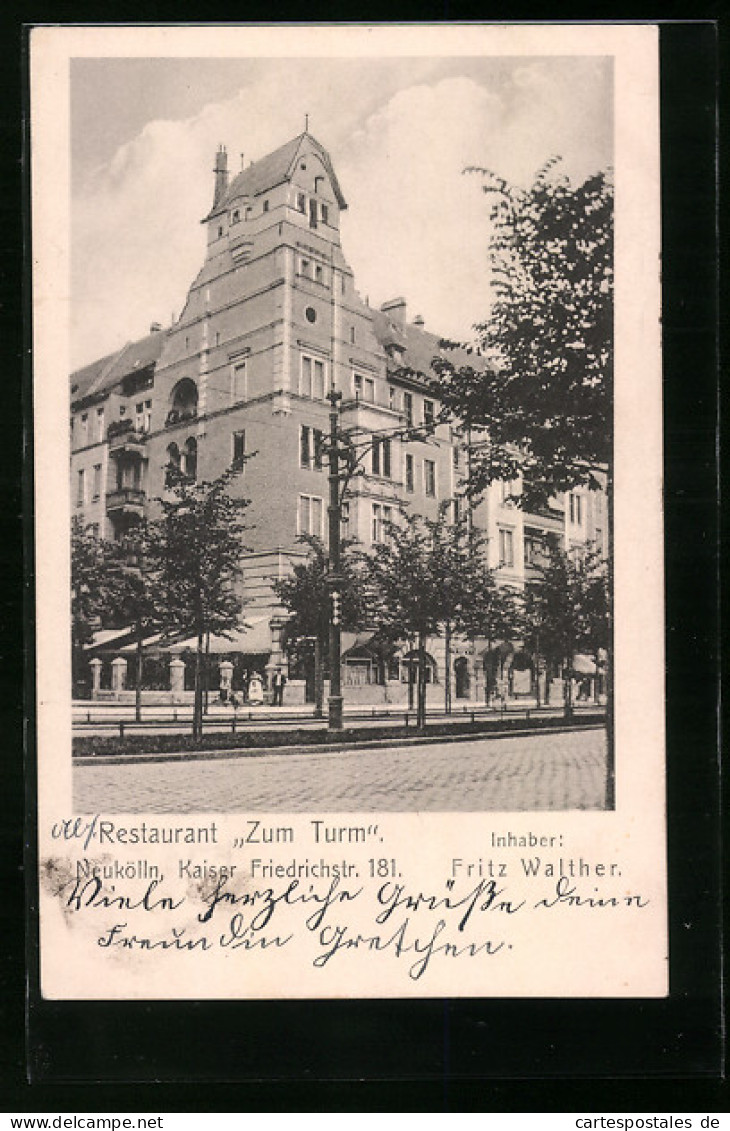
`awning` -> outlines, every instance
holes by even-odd
[[[239,653],[249,655],[269,655],[272,650],[270,623],[270,615],[249,619],[245,628],[231,633],[230,637],[211,633],[209,649],[211,654]],[[197,650],[197,635],[182,640],[160,646],[165,652],[176,653],[189,650],[193,651]],[[204,650],[209,647],[204,640]]]
[[[373,633],[355,633],[342,631],[341,636],[341,654],[343,658],[348,653],[356,649],[365,648],[372,640],[375,634]]]
[[[91,651],[103,647],[114,648],[114,641],[122,642],[128,640],[133,630],[130,626],[122,628],[118,628],[102,630],[95,632],[91,640],[84,647],[84,651]]]

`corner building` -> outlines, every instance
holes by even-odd
[[[382,539],[401,499],[415,512],[434,518],[442,501],[454,498],[467,464],[463,438],[443,423],[426,440],[376,439],[405,425],[429,424],[439,412],[427,379],[440,340],[417,318],[409,323],[405,299],[397,298],[374,311],[358,294],[340,243],[340,215],[347,205],[327,152],[307,131],[230,178],[225,149],[216,153],[213,205],[204,219],[207,254],[178,320],[166,331],[153,324],[149,336],[72,375],[72,501],[76,514],[103,537],[118,537],[163,493],[166,469],[172,461],[190,476],[213,480],[242,454],[253,454],[232,489],[251,500],[244,571],[249,629],[230,647],[247,655],[263,674],[285,663],[281,632],[286,618],[273,593],[270,580],[284,576],[304,554],[298,536],[307,532],[327,540],[327,468],[321,445],[329,427],[327,393],[333,387],[342,393],[341,424],[366,451],[362,475],[353,479],[343,509],[343,535],[358,539],[365,548]],[[509,499],[515,484],[494,484],[474,514],[474,523],[488,534],[489,561],[506,583],[521,588],[548,530],[574,542],[596,538],[595,501],[578,492],[568,514],[561,499],[541,515],[526,515]],[[403,650],[383,672],[364,640],[343,636],[343,689],[346,701],[399,701],[406,694],[410,659]],[[484,651],[466,644],[454,646],[455,695],[462,698],[482,698],[486,671]],[[430,682],[443,679],[443,644],[436,639],[430,644]],[[289,700],[304,699],[308,688],[291,678]],[[106,642],[108,660],[114,650],[114,640]]]

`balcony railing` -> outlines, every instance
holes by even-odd
[[[136,487],[122,487],[106,493],[106,506],[107,512],[118,511],[124,511],[141,515],[144,511],[146,495],[143,489]]]
[[[196,406],[181,408],[172,408],[167,415],[164,426],[168,427],[196,419],[198,414]]]
[[[136,429],[134,423],[130,420],[123,420],[110,423],[107,433],[110,451],[114,452],[122,450],[141,452],[146,442],[146,433]]]

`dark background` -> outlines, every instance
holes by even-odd
[[[23,824],[27,809],[28,875],[33,872],[32,605],[22,605],[23,590],[32,595],[32,532],[27,524],[25,574],[21,552],[20,507],[32,522],[31,464],[22,465],[23,393],[26,431],[30,427],[28,265],[21,250],[28,237],[27,207],[20,225],[22,151],[27,143],[23,21],[57,23],[61,13],[42,3],[14,18],[6,9],[0,77],[0,196],[5,270],[0,276],[0,335],[6,359],[0,387],[5,435],[0,528],[3,627],[2,784],[0,791],[0,1001],[4,1016],[0,1044],[0,1109],[6,1112],[181,1111],[429,1111],[723,1112],[720,1031],[720,839],[716,684],[719,678],[717,429],[718,395],[716,188],[716,111],[718,52],[725,56],[724,28],[713,9],[698,9],[705,22],[664,22],[661,35],[666,491],[668,791],[671,995],[660,1001],[469,1000],[400,1002],[42,1003],[31,990],[30,1031],[26,1040]],[[362,20],[480,20],[488,14],[467,3],[387,6],[378,1],[366,10],[339,6],[338,16]],[[191,18],[217,21],[235,18],[220,8],[193,12],[168,2],[114,5],[114,21],[161,23]],[[588,12],[559,12],[565,20],[637,19],[618,5],[597,4]],[[23,649],[26,653],[26,713],[31,720],[26,758],[28,797],[22,798]],[[72,5],[61,22],[101,22],[109,15],[91,3]],[[289,20],[331,18],[310,4],[306,11],[277,7],[277,16]],[[32,884],[27,936],[31,972],[35,963]],[[510,19],[547,21],[553,13],[517,9]],[[271,17],[248,6],[248,19]]]

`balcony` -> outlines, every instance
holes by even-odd
[[[141,455],[146,441],[146,433],[137,431],[132,420],[118,420],[111,423],[107,431],[110,454],[119,454],[123,452]]]
[[[122,487],[106,493],[106,509],[108,514],[128,514],[143,517],[145,511],[146,495],[143,489],[136,487]]]

